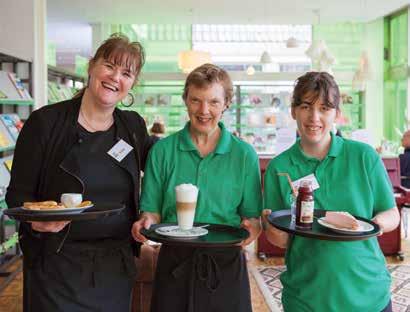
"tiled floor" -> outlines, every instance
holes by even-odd
[[[16,279],[7,286],[0,295],[0,312],[22,312],[22,273],[17,275]],[[252,304],[254,312],[270,312],[261,293],[252,275],[250,275],[251,288],[252,294]],[[254,248],[248,248],[249,262],[249,267],[260,265],[280,265],[284,264],[283,258],[269,258],[264,262],[260,261],[253,252]],[[410,264],[410,240],[408,239],[402,241],[402,248],[405,253],[405,258],[404,262],[399,261],[396,257],[387,257],[388,263],[403,263]],[[1,283],[1,276],[0,281]]]

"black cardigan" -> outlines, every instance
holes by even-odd
[[[6,199],[8,207],[15,207],[20,206],[26,201],[59,200],[61,186],[63,182],[65,192],[75,192],[82,193],[84,187],[81,180],[76,177],[77,166],[70,156],[70,151],[75,144],[82,143],[78,131],[77,123],[82,97],[43,107],[33,112],[25,124],[19,136],[16,146],[11,174],[11,180],[7,190]],[[144,169],[148,152],[153,143],[147,132],[145,123],[142,117],[135,112],[123,111],[115,109],[114,118],[117,129],[117,137],[122,139],[132,146],[137,162],[127,162],[127,156],[122,162],[122,166],[132,174],[134,185],[134,198],[136,210],[134,216],[137,220],[139,207],[140,171]],[[52,238],[57,242],[62,236],[64,231],[57,234],[41,233],[32,233],[30,225],[22,223],[19,234],[24,234],[22,248],[25,240],[31,238],[38,242],[40,235],[42,241]],[[36,243],[30,239],[30,245]]]

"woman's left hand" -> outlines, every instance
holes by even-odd
[[[248,245],[252,242],[258,237],[261,232],[261,227],[260,218],[243,218],[242,222],[241,223],[241,227],[248,231],[249,233],[250,234],[248,238],[241,243],[240,246],[244,247]]]

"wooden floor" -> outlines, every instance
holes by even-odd
[[[22,312],[22,273],[19,273],[15,279],[0,293],[0,312]],[[269,312],[269,309],[252,275],[250,275],[250,279],[252,295],[252,304],[254,312]],[[249,261],[249,267],[264,265],[284,265],[284,259],[280,257],[276,258],[269,258],[263,262],[258,259],[255,255],[253,246],[247,249]],[[401,261],[394,257],[387,257],[387,263],[401,263],[410,264],[410,239],[406,240],[402,240],[402,246],[405,256],[405,260]],[[21,265],[21,261],[14,264],[14,268],[19,265]],[[2,281],[2,277],[0,277],[0,284]]]

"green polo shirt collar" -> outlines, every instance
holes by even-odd
[[[291,147],[291,151],[290,158],[291,160],[294,165],[304,165],[310,161],[320,161],[314,157],[310,157],[305,154],[302,149],[300,143],[300,137],[297,142],[297,144],[295,144]],[[328,152],[327,157],[337,157],[341,152],[343,148],[343,139],[337,136],[332,132],[330,132],[331,136],[331,145]]]
[[[230,133],[226,129],[223,123],[219,121],[218,125],[221,130],[221,135],[218,143],[216,148],[214,152],[216,154],[224,154],[230,152],[232,143]],[[180,134],[179,143],[179,149],[182,151],[196,151],[197,149],[195,145],[192,140],[189,130],[190,122],[187,122]]]

